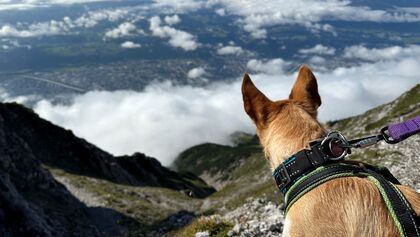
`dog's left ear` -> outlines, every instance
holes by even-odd
[[[298,76],[296,81],[289,96],[289,99],[301,102],[307,111],[309,113],[315,117],[316,116],[318,107],[321,105],[321,99],[318,90],[317,81],[314,75],[310,69],[307,65],[302,65],[299,70]]]
[[[242,86],[242,92],[243,98],[244,108],[249,117],[253,120],[257,128],[263,128],[266,124],[269,115],[270,109],[270,105],[274,103],[266,97],[261,91],[257,89],[251,80],[248,74],[245,74],[243,79]]]

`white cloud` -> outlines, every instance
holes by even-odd
[[[200,0],[156,0],[149,4],[139,5],[132,7],[122,7],[122,9],[109,9],[90,12],[73,21],[76,26],[90,27],[94,26],[102,20],[107,19],[111,21],[129,15],[131,19],[136,19],[134,15],[141,12],[147,15],[151,12],[170,14],[186,13],[206,8],[215,8],[215,12],[222,16],[228,14],[235,15],[239,17],[238,23],[255,38],[263,38],[267,37],[267,28],[278,25],[287,24],[297,24],[305,27],[315,33],[322,31],[331,32],[334,36],[336,33],[331,25],[322,23],[323,20],[336,21],[334,20],[355,21],[386,22],[420,22],[420,8],[401,8],[395,7],[384,10],[378,10],[372,9],[366,6],[353,6],[349,0],[331,0],[327,1],[317,0],[285,0],[280,4],[274,0],[263,0],[259,1],[247,0],[214,0],[210,1]],[[21,9],[30,9],[36,7],[48,7],[56,5],[71,4],[78,4],[102,1],[100,0],[42,0],[38,1],[30,0],[19,0],[15,1],[4,1],[0,6],[0,10]],[[176,20],[169,21],[168,25],[175,24]]]
[[[196,67],[198,68],[194,68],[190,70],[189,70],[187,74],[188,78],[193,79],[199,78],[206,74],[206,72],[204,68],[202,67]]]
[[[165,16],[164,21],[167,23],[165,24],[172,25],[179,23],[181,20],[178,15],[175,15],[171,16]]]
[[[156,8],[162,9],[167,11],[170,12],[183,13],[197,10],[205,6],[206,6],[206,1],[200,0],[154,0],[155,3],[152,5]]]
[[[65,21],[58,21],[52,20],[48,22],[44,22],[36,23],[26,26],[21,26],[19,29],[14,26],[10,25],[4,25],[0,27],[0,38],[5,37],[22,37],[20,38],[35,37],[49,35],[63,34],[69,31],[72,26]]]
[[[16,29],[16,28],[10,25],[5,25],[0,28],[0,37],[29,37],[33,36],[33,33],[28,31],[28,30],[21,31]]]
[[[379,10],[374,10],[365,6],[353,6],[350,1],[332,0],[328,1],[314,0],[285,0],[280,3],[274,0],[262,0],[258,1],[248,0],[214,0],[212,4],[220,4],[231,14],[242,17],[239,21],[243,26],[246,31],[250,32],[253,37],[258,38],[265,38],[267,34],[267,27],[284,24],[298,24],[306,27],[313,31],[317,31],[321,30],[333,32],[331,26],[327,24],[319,24],[323,20],[367,21],[376,22],[416,22],[420,21],[420,13],[416,11],[403,9]]]
[[[215,10],[216,14],[220,15],[221,16],[225,16],[226,14],[226,10],[222,8],[218,8],[220,9]]]
[[[129,36],[135,34],[137,30],[135,25],[133,23],[129,22],[125,22],[121,24],[116,28],[110,30],[105,33],[105,36],[109,38],[119,38]]]
[[[303,49],[299,50],[299,53],[306,54],[310,54],[327,55],[334,55],[335,53],[335,48],[326,46],[319,44],[318,44],[311,48]]]
[[[324,65],[326,61],[323,57],[317,56],[312,56],[309,60],[310,63],[316,65]]]
[[[90,11],[86,13],[74,20],[74,24],[79,27],[81,27],[90,28],[95,26],[100,22],[105,20],[113,22],[123,19],[130,13],[127,9],[106,9],[104,10]]]
[[[122,46],[120,47],[125,48],[137,48],[141,47],[141,45],[136,43],[134,43],[130,41],[126,41],[120,45]]]
[[[33,47],[32,46],[27,44],[21,44],[18,40],[5,38],[1,40],[2,44],[1,47],[4,49],[24,48],[25,48],[29,49]]]
[[[259,60],[255,59],[249,60],[247,64],[247,68],[254,72],[263,73],[274,75],[279,74],[284,74],[284,68],[290,64],[291,63],[285,62],[283,59],[279,58],[275,58],[277,59],[263,60]]]
[[[0,1],[0,11],[13,10],[25,10],[42,7],[48,7],[56,5],[64,5],[79,4],[95,2],[103,2],[106,0],[8,0],[10,1],[6,0],[4,1]],[[114,1],[119,1],[117,0],[107,0],[107,2]]]
[[[73,103],[66,105],[55,104],[44,100],[35,105],[35,111],[45,118],[74,131],[76,135],[83,137],[104,149],[118,155],[140,151],[157,158],[167,166],[177,154],[188,147],[205,142],[212,142],[228,144],[228,135],[236,131],[254,132],[255,128],[243,110],[241,91],[241,77],[230,83],[215,83],[207,87],[177,86],[167,83],[149,85],[143,92],[124,91],[110,92],[100,92],[96,91],[75,97]],[[337,68],[331,71],[319,72],[315,71],[323,103],[318,114],[323,121],[340,118],[361,113],[375,106],[392,100],[419,82],[418,71],[420,67],[419,52],[412,50],[413,54],[401,56],[395,60],[363,63],[357,66]],[[287,98],[297,73],[292,75],[286,74],[280,69],[272,70],[281,67],[286,63],[280,59],[262,61],[254,60],[250,65],[258,73],[250,75],[254,82],[268,97],[274,100]]]
[[[226,46],[221,46],[221,47],[217,49],[217,54],[221,55],[225,55],[234,54],[238,55],[244,52],[245,51],[241,48],[243,47],[233,45],[230,45]]]
[[[412,45],[409,47],[404,48],[399,46],[395,46],[384,48],[373,48],[371,49],[361,45],[355,45],[357,46],[352,46],[344,48],[344,58],[350,58],[361,59],[370,61],[387,60],[397,60],[401,58],[409,57],[414,54],[420,55],[420,46],[416,45]]]
[[[41,98],[38,96],[33,95],[25,96],[11,96],[7,91],[2,88],[0,88],[0,101],[3,103],[7,103],[14,102],[22,104],[34,102],[39,101]]]
[[[162,22],[159,16],[155,16],[151,18],[150,19],[150,31],[151,29],[153,35],[162,38],[169,38],[169,44],[174,47],[179,47],[185,50],[186,51],[192,51],[196,49],[199,45],[196,41],[195,36],[194,36],[189,33],[184,31],[178,30],[172,27],[166,25],[162,26]]]
[[[111,22],[115,22],[126,17],[129,11],[122,9],[115,9],[113,10],[105,10],[91,11],[81,16],[74,20],[67,16],[63,17],[62,20],[54,20],[29,24],[25,23],[21,23],[16,26],[6,24],[0,27],[0,37],[34,37],[54,35],[71,33],[71,30],[78,27],[81,28],[90,28],[96,26],[99,22],[107,20]],[[124,35],[125,31],[130,29],[132,27],[132,23],[126,23],[118,28],[108,32],[107,33],[109,37],[119,37],[119,35]],[[142,33],[142,30],[137,30],[137,33]]]
[[[113,153],[120,155],[140,151],[158,158],[163,164],[168,165],[178,153],[190,146],[208,141],[224,143],[228,142],[228,135],[235,131],[241,130],[245,127],[251,128],[250,122],[245,118],[238,100],[239,92],[238,84],[226,85],[216,85],[210,88],[186,87],[176,87],[166,83],[161,85],[150,86],[142,93],[128,91],[108,92],[91,92],[75,98],[74,104],[68,106],[54,105],[46,100],[38,103],[35,109],[41,116],[72,130],[77,134]]]

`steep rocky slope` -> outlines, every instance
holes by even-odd
[[[141,231],[172,214],[182,210],[187,210],[187,201],[194,202],[193,197],[203,198],[215,191],[198,177],[190,173],[180,174],[161,166],[157,160],[138,153],[131,156],[114,157],[83,140],[74,136],[72,132],[54,125],[40,118],[31,110],[14,103],[0,104],[0,236],[119,236],[128,230]],[[155,209],[158,214],[147,211]]]
[[[183,190],[190,193],[194,196],[200,197],[204,197],[215,191],[195,176],[178,174],[162,166],[156,159],[148,157],[141,153],[137,153],[132,156],[114,157],[108,153],[77,137],[70,131],[54,125],[47,121],[42,119],[32,111],[24,107],[17,104],[0,104],[0,113],[3,118],[4,126],[15,136],[24,141],[33,156],[45,165],[63,170],[70,173],[108,180],[115,183],[139,186],[148,186],[165,187],[177,190]]]
[[[26,142],[9,127],[7,122],[8,118],[0,112],[0,236],[106,236],[114,235],[124,232],[124,227],[115,224],[119,221],[126,221],[130,219],[115,211],[107,208],[89,208],[73,196],[63,185],[56,181],[50,173],[42,167],[40,162]]]

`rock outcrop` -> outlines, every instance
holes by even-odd
[[[0,236],[40,236],[44,237],[69,236],[107,236],[120,233],[123,229],[117,225],[117,221],[126,218],[122,215],[110,209],[102,208],[100,215],[98,211],[87,207],[73,196],[67,190],[63,185],[56,181],[49,171],[43,168],[41,163],[34,154],[30,145],[13,131],[8,122],[9,118],[5,113],[6,107],[1,104],[0,121]],[[101,229],[97,222],[100,217],[113,217],[102,223],[109,225],[108,232]],[[15,121],[19,119],[14,116]]]
[[[60,169],[70,173],[104,179],[116,183],[137,186],[145,186],[164,187],[177,190],[196,197],[204,197],[215,191],[204,182],[193,174],[179,174],[164,167],[155,159],[139,153],[132,156],[116,157],[75,136],[71,132],[42,119],[31,110],[21,105],[13,103],[0,104],[0,236],[10,237],[15,236],[46,236],[121,236],[128,225],[133,225],[136,221],[112,209],[101,207],[88,207],[72,195],[64,185],[54,179],[48,168]]]
[[[142,153],[137,153],[132,156],[115,157],[82,139],[77,137],[69,130],[64,129],[49,122],[41,118],[31,110],[21,105],[14,103],[8,103],[4,104],[0,104],[0,113],[5,128],[11,134],[24,142],[31,154],[45,165],[64,170],[70,173],[89,176],[108,180],[119,184],[152,186],[169,188],[189,193],[193,196],[198,197],[204,197],[216,191],[199,178],[191,174],[180,174],[172,171],[162,166],[156,159],[148,157]]]

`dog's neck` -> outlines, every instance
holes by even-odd
[[[272,171],[288,158],[299,151],[305,148],[309,148],[309,142],[317,139],[325,135],[325,130],[319,122],[309,114],[301,110],[290,110],[289,113],[290,117],[279,117],[273,120],[264,131],[259,132],[260,141],[264,148],[264,152],[268,160],[269,160]]]

